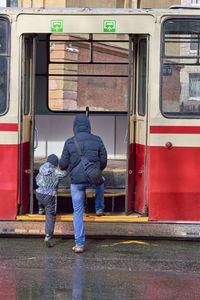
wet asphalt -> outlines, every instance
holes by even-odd
[[[0,237],[0,300],[11,300],[15,299],[20,300],[46,299],[51,300],[69,299],[78,300],[82,299],[101,300],[121,300],[126,299],[135,300],[171,300],[200,299],[200,262],[199,258],[200,250],[200,241],[160,241],[113,239],[87,239],[86,244],[85,252],[81,254],[74,254],[71,249],[74,244],[73,239],[67,238],[55,238],[54,243],[52,248],[46,248],[42,237],[36,238],[10,238]]]

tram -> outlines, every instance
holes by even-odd
[[[175,7],[167,10],[137,9],[4,9],[0,8],[0,220],[17,220],[20,216],[37,214],[37,206],[34,195],[34,177],[39,166],[49,154],[56,153],[60,158],[65,140],[73,135],[72,125],[74,116],[78,113],[84,113],[88,106],[93,133],[101,136],[107,149],[109,162],[106,170],[105,197],[107,209],[110,214],[119,212],[125,215],[135,214],[139,217],[146,216],[149,221],[200,221],[200,186],[199,179],[200,157],[200,9],[180,9]],[[63,214],[70,213],[70,193],[67,179],[60,190],[59,211]]]

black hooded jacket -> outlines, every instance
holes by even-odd
[[[77,115],[74,121],[73,128],[74,134],[78,143],[82,153],[87,157],[90,162],[95,162],[100,169],[102,170],[106,167],[107,163],[107,152],[103,143],[100,137],[95,135],[91,134],[91,129],[90,122],[87,116],[80,114],[82,115]],[[71,182],[72,184],[89,183],[84,173],[82,165],[77,163],[81,160],[80,159],[72,137],[68,139],[65,143],[60,161],[59,166],[61,170],[65,170],[69,168],[70,172]]]

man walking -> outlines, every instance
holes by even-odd
[[[90,184],[85,173],[82,164],[78,162],[80,162],[80,157],[78,153],[72,137],[68,139],[65,143],[60,161],[59,166],[61,170],[66,170],[68,167],[70,171],[71,186],[70,184],[74,212],[74,216],[73,220],[75,237],[75,246],[71,249],[77,253],[81,253],[84,251],[85,237],[84,231],[83,216],[85,197],[86,188],[90,187]],[[91,127],[89,119],[86,115],[82,114],[77,115],[74,121],[73,128],[74,134],[79,146],[81,151],[87,158],[90,162],[94,162],[102,170],[106,167],[107,163],[107,152],[105,148],[104,144],[100,137],[95,135],[91,134]],[[96,188],[95,207],[97,216],[103,215],[104,203],[104,183]]]

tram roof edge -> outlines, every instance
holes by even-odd
[[[81,8],[26,8],[6,7],[0,7],[0,15],[2,11],[3,12],[12,12],[12,11],[16,13],[37,13],[35,12],[42,13],[50,13],[54,12],[54,11],[58,13],[65,12],[69,14],[72,13],[97,13],[101,14],[105,12],[106,13],[113,13],[120,14],[124,13],[126,14],[140,12],[142,13],[147,12],[165,12],[170,11],[173,9],[180,9],[183,7],[175,5],[167,9],[163,9],[143,8],[87,8],[89,7]],[[191,9],[191,6],[186,8]],[[193,8],[197,8],[196,6]],[[198,8],[200,9],[200,5]]]

